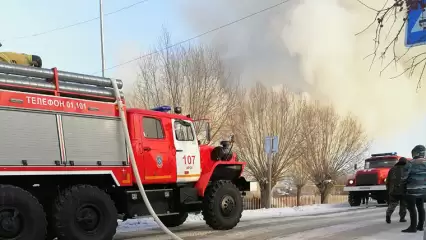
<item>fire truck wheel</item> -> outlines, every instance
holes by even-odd
[[[116,232],[117,224],[117,211],[114,204],[109,195],[97,187],[88,185],[76,185],[65,190],[60,194],[56,200],[53,211],[53,219],[55,231],[59,240],[72,240],[76,239],[83,240],[99,240],[112,239]]]
[[[230,181],[222,181],[224,180],[214,182],[206,189],[205,194],[203,201],[203,209],[202,213],[206,222],[212,229],[219,230],[228,230],[234,228],[238,223],[242,215],[243,207],[243,203],[241,194],[238,188]]]
[[[47,225],[46,216],[42,206],[36,198],[30,193],[18,187],[7,185],[0,185],[0,195],[2,196],[0,202],[0,239],[4,240],[9,239],[45,239]]]
[[[170,227],[176,227],[182,225],[186,220],[188,216],[188,213],[181,213],[177,215],[159,216],[159,218],[165,226]]]
[[[348,201],[351,207],[352,206],[359,206],[361,205],[361,201],[362,201],[361,197],[353,192],[349,192],[348,197]]]

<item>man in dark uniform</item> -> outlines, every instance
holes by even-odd
[[[386,187],[389,194],[389,203],[388,207],[386,211],[386,221],[388,224],[391,223],[391,216],[398,205],[400,205],[399,214],[400,218],[400,222],[406,222],[405,218],[407,211],[405,202],[404,198],[405,190],[405,186],[401,183],[401,179],[403,175],[405,166],[407,162],[407,158],[401,157],[397,163],[389,171],[388,176],[386,180]]]
[[[22,65],[27,66],[32,66],[41,68],[42,66],[42,61],[40,57],[36,55],[30,55],[21,53],[9,52],[0,52],[0,62],[6,62],[6,63]]]
[[[426,149],[424,145],[418,145],[413,148],[412,153],[413,161],[408,161],[404,168],[404,173],[401,182],[405,185],[406,189],[406,198],[407,208],[410,214],[410,226],[406,229],[401,231],[404,232],[414,233],[417,231],[423,231],[425,218],[424,200],[426,196],[426,158],[425,160]],[[417,221],[417,212],[419,216],[418,223]]]

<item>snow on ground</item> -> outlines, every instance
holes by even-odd
[[[303,216],[317,214],[342,212],[347,210],[351,207],[347,204],[319,204],[315,205],[310,205],[297,207],[279,208],[264,209],[252,210],[244,210],[242,216],[242,221],[247,220],[260,219],[264,218],[279,217],[286,217]],[[131,219],[124,222],[120,221],[119,220],[117,232],[127,232],[140,231],[140,230],[156,228],[158,227],[157,223],[150,217],[148,218]],[[202,214],[190,214],[187,219],[186,223],[200,223],[204,221]]]
[[[424,232],[410,233],[403,233],[401,232],[401,228],[396,228],[388,231],[382,232],[379,233],[372,236],[359,238],[356,240],[402,240],[406,239],[417,240],[422,240],[422,239],[426,240],[425,235],[424,237]]]

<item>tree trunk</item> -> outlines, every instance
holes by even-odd
[[[321,191],[320,194],[320,198],[321,204],[323,204],[328,203],[328,199],[329,193],[326,191]]]
[[[316,185],[320,194],[320,198],[321,204],[323,204],[328,203],[328,197],[333,187],[333,183],[326,182],[322,182],[317,184]]]
[[[269,196],[268,191],[268,187],[266,186],[262,187],[261,185],[261,207],[264,208],[268,207],[268,202]]]
[[[300,206],[300,202],[302,187],[300,187],[298,186],[296,190],[296,205],[299,206]]]

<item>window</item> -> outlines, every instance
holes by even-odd
[[[394,166],[397,162],[398,160],[395,158],[379,158],[381,159],[367,160],[365,163],[365,169],[382,168],[390,168]]]
[[[154,139],[162,139],[164,138],[164,134],[162,126],[161,121],[157,119],[148,117],[143,117],[143,133],[145,138]]]
[[[175,121],[174,124],[176,139],[179,141],[192,141],[194,140],[194,136],[192,128],[192,125],[189,123],[181,121]]]

